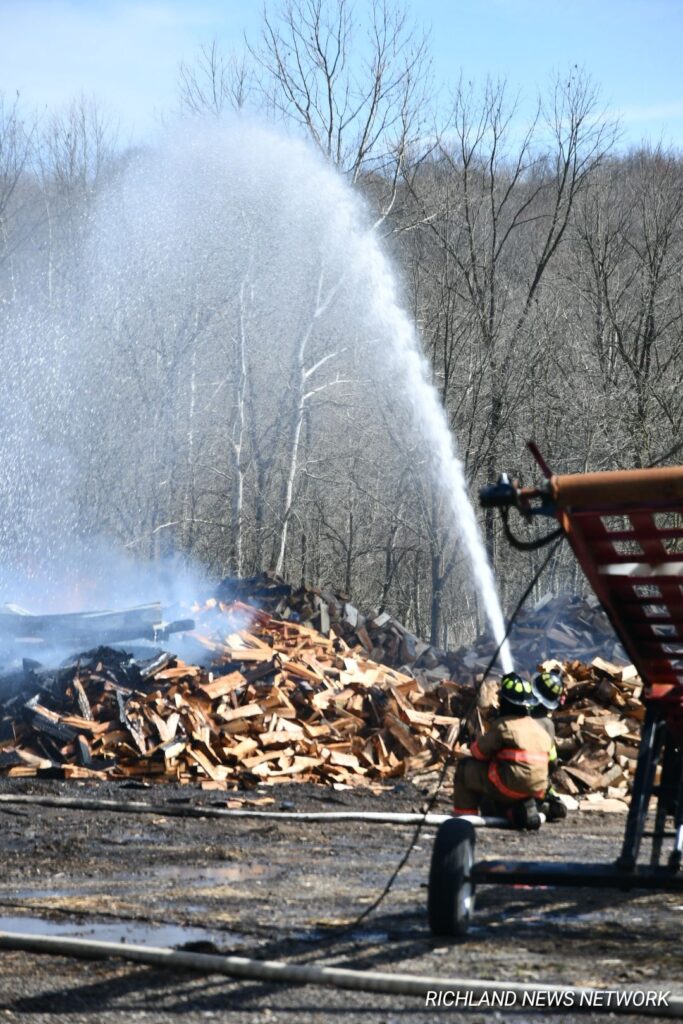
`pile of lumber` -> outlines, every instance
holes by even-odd
[[[489,634],[485,632],[470,644],[455,651],[445,651],[419,638],[385,610],[358,611],[346,594],[329,589],[306,586],[295,588],[274,575],[265,573],[249,578],[224,580],[217,589],[218,600],[237,600],[249,603],[283,620],[300,622],[327,636],[336,636],[374,662],[411,672],[427,687],[448,679],[473,680],[486,669],[497,647]],[[535,605],[519,613],[510,635],[510,641],[518,668],[533,672],[546,659],[589,662],[598,655],[614,662],[627,662],[627,658],[596,598],[562,594],[555,596],[548,594]]]
[[[104,647],[88,652],[57,671],[25,663],[23,687],[0,708],[0,774],[73,778],[147,779],[199,784],[206,788],[233,789],[286,781],[310,781],[342,786],[374,783],[438,770],[456,741],[462,719],[467,716],[470,730],[479,730],[495,710],[498,685],[490,679],[478,691],[472,684],[446,679],[428,687],[408,672],[375,663],[331,631],[329,637],[300,622],[280,619],[238,602],[228,605],[212,600],[197,610],[200,626],[194,637],[206,652],[210,668],[188,664],[167,652],[141,663],[122,651]],[[558,790],[581,799],[582,805],[623,810],[635,768],[640,724],[644,716],[642,685],[632,666],[619,666],[595,657],[592,662],[546,662],[546,667],[562,667],[567,685],[567,704],[554,715],[561,763],[556,782]],[[468,754],[466,745],[456,748],[456,757]]]
[[[567,689],[567,698],[564,707],[553,714],[557,735],[558,756],[561,763],[554,780],[557,790],[578,798],[581,809],[612,810],[627,810],[626,799],[630,791],[636,766],[641,724],[646,713],[642,698],[643,685],[632,665],[618,666],[596,657],[590,665],[576,661],[564,663],[549,661],[543,666],[548,669],[561,669]]]
[[[327,588],[319,588],[306,585],[296,589],[273,574],[264,573],[257,576],[242,579],[228,578],[219,585],[216,596],[221,600],[238,600],[249,603],[283,620],[299,622],[325,635],[340,638],[351,648],[359,650],[363,656],[379,664],[401,669],[408,669],[426,685],[434,685],[454,676],[447,652],[441,651],[415,636],[394,617],[384,610],[376,610],[363,613],[352,603],[349,595]]]
[[[294,780],[348,785],[393,778],[439,766],[456,739],[461,717],[472,704],[473,688],[450,681],[429,692],[413,677],[354,654],[340,637],[326,637],[303,624],[283,621],[238,604],[227,606],[212,601],[200,612],[209,633],[197,635],[214,662],[210,670],[164,655],[145,665],[105,647],[81,657],[73,665],[52,673],[29,668],[29,682],[39,689],[28,699],[18,695],[6,704],[0,724],[0,773],[11,776],[150,778],[161,781],[198,782],[208,788],[223,789]]]

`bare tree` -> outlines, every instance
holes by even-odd
[[[184,113],[221,115],[232,110],[239,111],[246,107],[255,90],[254,75],[246,54],[222,54],[218,41],[214,39],[210,44],[201,46],[199,54],[194,63],[182,62],[180,66],[179,96],[180,106]]]
[[[19,184],[27,169],[31,153],[35,131],[35,125],[27,124],[22,116],[18,96],[9,104],[0,93],[0,262],[10,254],[13,249],[11,221],[21,221],[21,204],[17,202]]]
[[[338,358],[339,352],[327,352],[310,363],[308,352],[313,333],[320,320],[329,309],[338,293],[341,281],[326,284],[324,265],[319,272],[313,309],[309,320],[296,346],[296,352],[291,381],[292,411],[289,427],[289,438],[285,469],[279,547],[275,567],[277,573],[282,574],[284,568],[289,526],[293,509],[294,487],[299,465],[302,431],[307,410],[311,401],[328,388],[345,383],[337,372],[334,379],[320,380],[318,376],[323,367]]]
[[[75,100],[63,111],[54,113],[49,116],[41,134],[40,145],[40,158],[44,175],[49,178],[57,192],[67,201],[78,202],[92,198],[104,175],[111,172],[118,149],[118,127],[95,99],[82,96]]]
[[[683,299],[680,280],[680,262],[683,255],[683,173],[677,156],[658,148],[644,149],[606,167],[577,212],[575,228],[578,242],[572,279],[580,295],[590,304],[592,328],[588,333],[600,372],[596,382],[600,387],[609,419],[607,455],[614,453],[618,438],[626,442],[635,465],[646,465],[680,436],[683,413],[679,395],[683,374]]]
[[[274,11],[265,9],[261,42],[250,51],[262,71],[262,87],[267,105],[273,112],[302,129],[322,153],[355,184],[364,173],[374,172],[384,184],[381,207],[385,213],[394,201],[401,162],[408,146],[419,136],[429,64],[426,40],[410,26],[403,8],[385,0],[371,0],[366,36],[361,39],[349,0],[286,0]]]
[[[566,233],[573,205],[613,142],[614,127],[598,117],[597,96],[589,81],[574,72],[565,80],[557,80],[549,103],[540,103],[520,142],[514,142],[516,104],[507,102],[504,84],[488,82],[480,98],[461,82],[456,92],[450,122],[422,161],[407,169],[406,180],[429,230],[436,236],[441,269],[437,272],[451,282],[451,289],[440,300],[455,301],[456,308],[450,314],[449,334],[469,338],[473,386],[468,398],[476,397],[478,409],[467,403],[459,418],[468,434],[466,458],[472,478],[483,471],[490,480],[499,469],[500,439],[509,426],[533,351],[531,325],[536,312],[541,285]],[[487,544],[492,555],[495,548],[494,516],[486,516]]]

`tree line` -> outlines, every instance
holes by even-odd
[[[345,589],[363,607],[386,608],[438,646],[454,646],[484,625],[483,613],[467,586],[463,554],[424,452],[391,402],[377,398],[358,353],[361,343],[334,313],[338,279],[326,267],[301,269],[305,310],[278,323],[263,314],[263,268],[254,267],[249,240],[259,228],[224,216],[225,276],[203,274],[204,249],[183,246],[182,225],[169,252],[131,223],[126,273],[114,282],[91,247],[92,210],[107,196],[113,223],[135,210],[120,185],[143,148],[124,145],[96,102],[77,98],[69,109],[37,118],[7,96],[0,108],[0,285],[4,440],[19,451],[30,418],[31,459],[2,461],[3,548],[11,548],[46,479],[69,480],[69,528],[93,537],[105,532],[140,557],[156,559],[173,550],[198,560],[216,577],[274,569],[289,579]],[[540,477],[524,443],[533,438],[551,466],[559,472],[651,465],[681,440],[683,160],[663,147],[621,148],[618,126],[604,117],[596,88],[575,68],[544,89],[534,110],[519,109],[504,82],[458,83],[436,102],[429,64],[429,44],[395,3],[373,0],[360,22],[347,0],[288,0],[265,11],[260,36],[232,55],[211,42],[178,69],[178,110],[188,117],[258,119],[306,140],[359,193],[400,277],[403,303],[415,322],[473,491],[505,469],[527,485]],[[512,606],[544,554],[511,551],[494,516],[481,514],[481,525],[506,607]],[[63,359],[62,333],[78,338],[79,352],[97,337],[81,389],[62,403],[43,402],[34,385],[49,365],[53,391],[67,395],[73,363]],[[580,590],[583,584],[572,556],[560,550],[540,588]],[[99,429],[109,440],[83,461],[84,439]],[[82,323],[83,308],[107,310],[97,322]],[[140,181],[139,223],[146,224],[145,183]],[[260,332],[279,339],[275,355],[257,337]],[[285,210],[268,213],[288,233]],[[166,261],[174,266],[166,280],[155,271]],[[272,402],[276,365],[280,399]]]

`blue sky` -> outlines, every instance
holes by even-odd
[[[622,118],[625,145],[662,139],[683,149],[683,0],[407,0],[406,5],[416,22],[430,30],[436,83],[446,91],[461,73],[477,83],[488,75],[506,77],[513,90],[529,101],[554,73],[576,64],[588,71],[600,89],[604,105]],[[261,0],[0,0],[0,91],[11,96],[18,89],[29,108],[60,107],[77,94],[95,95],[121,123],[124,133],[142,137],[153,128],[155,114],[173,107],[179,62],[184,59],[191,61],[200,44],[215,37],[227,48],[240,47],[243,34],[256,35],[260,18]],[[359,12],[368,0],[356,0]]]

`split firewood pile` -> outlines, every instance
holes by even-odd
[[[645,716],[645,709],[642,699],[643,684],[632,665],[615,665],[597,657],[589,664],[576,661],[560,663],[551,660],[544,663],[544,668],[562,670],[567,693],[565,706],[552,714],[556,728],[558,757],[561,764],[553,779],[556,790],[577,798],[582,809],[625,811],[636,767],[641,724]]]
[[[410,668],[410,673],[427,685],[436,685],[446,679],[457,678],[447,653],[418,638],[387,612],[377,610],[363,614],[351,601],[349,595],[330,589],[305,586],[294,588],[275,575],[265,573],[258,576],[240,579],[228,578],[219,585],[216,595],[220,600],[238,600],[249,603],[285,621],[299,622],[326,636],[341,638],[346,644],[374,662],[395,668]]]
[[[483,634],[472,643],[455,651],[445,651],[418,638],[386,611],[360,612],[345,593],[323,588],[304,587],[294,588],[275,575],[265,574],[249,578],[224,580],[219,586],[216,596],[223,601],[238,600],[252,604],[283,620],[300,622],[327,636],[337,636],[375,662],[404,670],[408,670],[428,687],[449,679],[472,680],[487,667],[495,651],[495,644],[489,634]],[[627,658],[596,598],[562,594],[557,596],[547,595],[533,607],[520,613],[509,635],[518,668],[531,671],[546,659],[590,662],[595,656],[626,664]]]
[[[211,600],[202,617],[210,632],[196,635],[211,655],[211,671],[164,654],[150,663],[136,663],[121,652],[105,648],[86,654],[68,669],[33,674],[38,691],[29,700],[16,694],[5,706],[0,726],[0,773],[11,776],[44,775],[62,777],[138,778],[200,783],[207,788],[227,789],[295,779],[348,785],[393,778],[438,766],[454,743],[464,710],[471,704],[472,688],[450,681],[429,693],[412,677],[354,654],[339,637],[325,637],[303,624],[276,620],[265,613],[238,604],[217,607]]]
[[[101,648],[83,655],[64,668],[49,671],[27,663],[23,689],[8,700],[0,712],[0,773],[9,776],[130,779],[137,778],[199,784],[208,789],[235,789],[286,781],[313,781],[341,786],[378,783],[406,775],[422,775],[439,768],[456,740],[462,717],[468,714],[471,727],[480,727],[495,705],[497,685],[489,680],[477,692],[471,684],[447,679],[428,687],[408,673],[375,663],[332,632],[329,637],[300,622],[281,620],[238,602],[227,605],[212,600],[199,610],[195,638],[208,653],[211,669],[187,664],[167,652],[141,663],[120,650]],[[559,790],[594,802],[619,801],[627,794],[634,769],[643,710],[640,698],[642,687],[633,670],[595,659],[591,666],[576,661],[563,665],[568,685],[567,705],[555,715],[562,766],[557,782]]]

